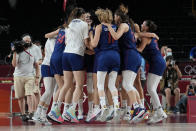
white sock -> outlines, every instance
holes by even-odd
[[[68,103],[64,103],[64,107],[63,114],[66,113],[67,109],[69,109],[70,104]]]
[[[41,114],[41,112],[43,108],[43,106],[39,105],[38,106],[36,112],[36,114]]]
[[[76,109],[77,103],[75,102],[73,102],[71,107],[74,109]]]
[[[51,110],[55,108],[56,105],[57,107],[57,102],[53,101],[52,105]]]
[[[100,105],[94,105],[95,110],[96,109],[99,109],[100,107]]]
[[[120,108],[119,107],[119,105],[118,96],[113,96],[114,109]]]
[[[79,99],[78,106],[78,110],[81,112],[83,112],[83,99]]]
[[[89,111],[92,111],[93,109],[93,102],[92,101],[88,101],[88,107]]]
[[[63,102],[58,101],[57,103],[58,109],[61,109],[61,106]]]
[[[145,98],[141,99],[141,103],[143,106],[144,108],[144,99]]]
[[[113,110],[114,108],[113,104],[112,106],[111,104],[109,107],[110,110]]]
[[[43,107],[41,114],[44,118],[45,117],[48,109],[47,107]]]
[[[136,101],[134,104],[133,102],[133,108],[135,109],[139,107],[139,105]]]
[[[100,97],[100,100],[101,108],[106,108],[106,101],[105,97]]]
[[[127,111],[130,111],[131,110],[131,106],[127,106]]]
[[[127,105],[127,100],[122,100],[122,108],[125,109],[126,109]]]

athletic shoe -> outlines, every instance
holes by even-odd
[[[106,120],[106,116],[108,115],[109,111],[109,109],[107,108],[102,108],[101,111],[100,120],[101,122],[105,122]]]
[[[113,118],[114,113],[114,109],[112,108],[110,108],[109,111],[108,115],[106,117],[106,121],[112,120]]]
[[[83,111],[82,113],[79,109],[78,111],[78,120],[83,120]]]
[[[128,112],[124,115],[123,120],[128,121],[130,121],[132,118],[130,111],[126,111]]]
[[[86,122],[90,122],[96,120],[98,120],[96,119],[100,116],[101,112],[101,109],[99,108],[94,108],[93,111],[88,119],[86,119]]]
[[[78,123],[79,123],[79,119],[78,121],[76,114],[76,110],[71,107],[67,110],[66,114],[70,117],[71,121],[71,122]]]
[[[145,110],[139,107],[135,109],[133,113],[133,117],[131,121],[131,123],[136,123],[142,120],[143,118],[142,117],[145,112]]]
[[[157,109],[159,110],[155,111],[153,115],[147,123],[150,124],[157,123],[167,118],[167,116],[165,112],[161,109]]]
[[[34,120],[32,119],[34,115],[33,113],[32,113],[30,113],[26,115],[29,121],[30,120]]]
[[[121,118],[122,120],[125,115],[126,113],[126,108],[121,108],[120,110]]]
[[[88,121],[90,118],[93,112],[93,110],[92,110],[88,111],[88,112],[85,122],[89,122]]]
[[[56,107],[55,110],[51,110],[48,114],[48,117],[52,120],[58,123],[63,123],[64,121],[62,117],[61,116],[60,109],[59,111]]]
[[[35,121],[39,121],[40,117],[41,114],[39,113],[34,113],[34,116],[31,118]]]
[[[39,121],[43,124],[47,126],[53,125],[52,124],[52,123],[48,121],[49,120],[45,117],[47,116],[41,116]]]
[[[114,109],[114,114],[113,121],[115,122],[119,122],[120,120],[121,113],[120,115],[121,111],[120,113],[120,108],[116,108],[118,109]]]
[[[28,118],[26,114],[22,114],[24,115],[21,115],[21,118],[23,122],[27,122],[28,120]]]
[[[62,114],[62,119],[63,117],[64,121],[70,122],[71,119],[70,118],[66,113],[66,112]]]

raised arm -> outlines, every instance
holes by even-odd
[[[93,48],[95,48],[98,44],[100,37],[100,36],[102,29],[102,25],[101,24],[97,26],[96,25],[95,34],[94,38],[92,33],[90,33],[90,41],[91,39],[90,46]]]
[[[149,39],[144,37],[141,39],[141,43],[140,43],[138,48],[136,49],[140,52],[142,52],[146,46],[149,42]]]
[[[155,37],[158,41],[159,39],[159,37],[154,33],[150,33],[138,32],[140,33],[135,33],[137,34],[139,38],[146,37],[150,38]]]
[[[56,29],[58,30],[45,34],[45,38],[52,38],[57,35],[58,35],[60,29]]]
[[[123,34],[124,32],[128,31],[128,27],[129,28],[127,24],[124,23],[120,24],[120,25],[116,33],[110,24],[103,24],[107,26],[109,31],[110,31],[110,33],[114,40],[118,40]]]

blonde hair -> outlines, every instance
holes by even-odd
[[[113,16],[111,10],[107,9],[97,9],[95,12],[95,13],[97,16],[100,22],[111,23],[112,23],[113,19]]]

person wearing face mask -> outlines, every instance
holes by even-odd
[[[172,56],[167,56],[166,59],[166,69],[163,75],[163,80],[164,84],[163,88],[162,92],[163,90],[163,95],[165,95],[166,99],[167,107],[167,111],[170,112],[172,111],[171,104],[170,99],[171,101],[171,95],[174,95],[175,97],[175,105],[177,104],[180,99],[180,90],[178,86],[178,81],[182,76],[181,72],[178,66],[175,62]]]
[[[36,83],[33,90],[33,94],[34,94],[32,98],[33,98],[32,105],[34,107],[32,107],[33,112],[35,112],[39,103],[40,97],[41,96],[40,93],[39,85],[41,78],[41,74],[40,72],[42,60],[42,55],[41,48],[38,48],[40,47],[35,44],[40,42],[34,42],[33,44],[32,39],[32,38],[30,34],[25,34],[23,35],[22,36],[22,41],[23,41],[30,44],[32,48],[34,53],[34,57],[35,57],[37,61],[35,62],[38,64],[39,70],[39,74],[35,76],[37,78],[35,78],[37,85]],[[31,114],[29,118],[32,119],[33,114],[32,116]],[[34,72],[36,72],[35,70],[34,68]]]
[[[178,114],[181,113],[186,113],[187,111],[187,100],[188,96],[196,96],[196,76],[193,76],[190,82],[190,85],[187,85],[186,90],[186,91],[185,95],[181,97],[180,101],[176,104],[174,111],[174,113]]]

